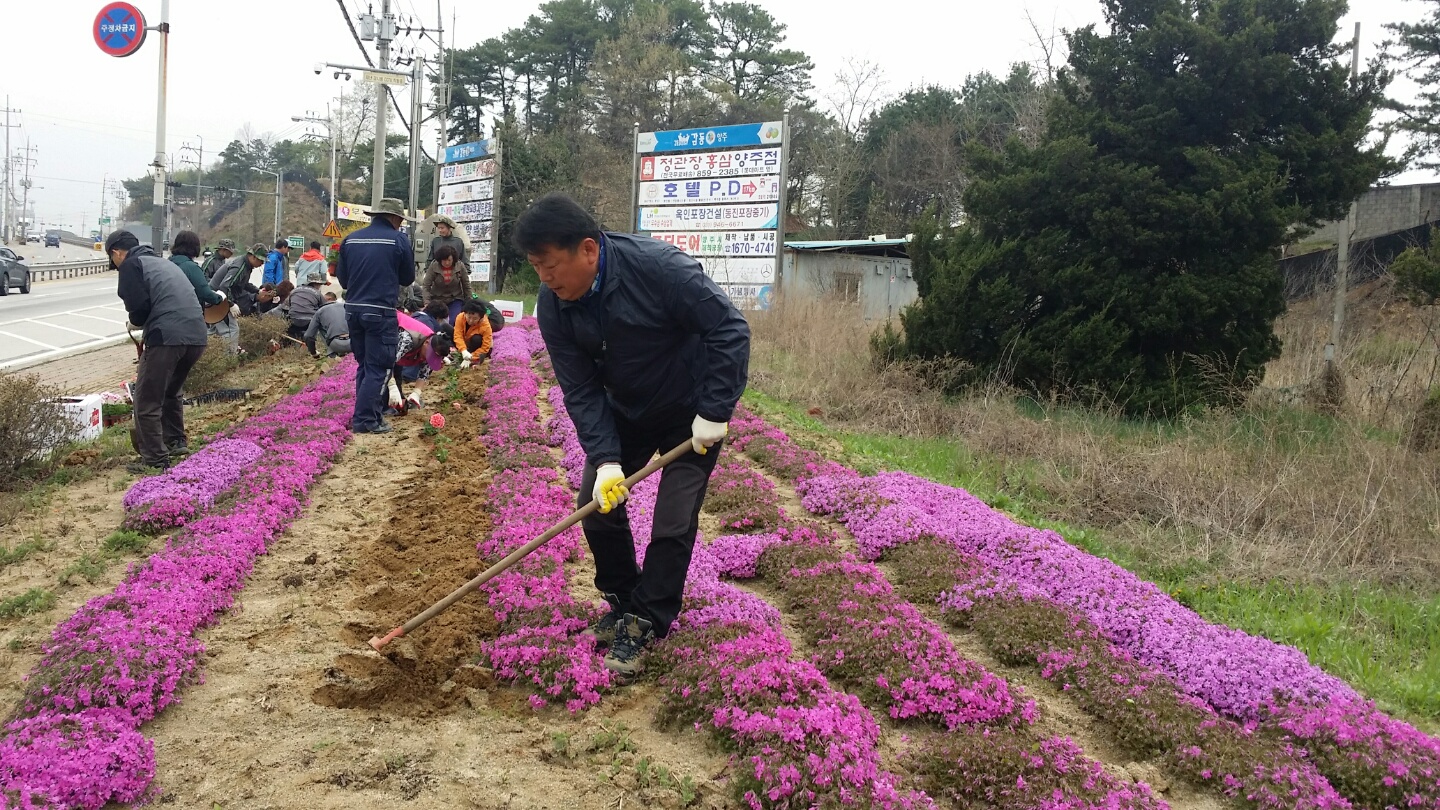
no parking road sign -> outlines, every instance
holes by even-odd
[[[95,19],[93,26],[93,34],[96,43],[103,52],[114,57],[126,57],[138,51],[144,43],[146,36],[146,26],[144,16],[138,8],[128,2],[112,2],[102,8]]]

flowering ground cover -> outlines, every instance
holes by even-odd
[[[905,764],[929,795],[967,806],[1027,808],[1045,806],[1165,807],[1144,784],[1126,784],[1115,779],[1068,738],[1039,738],[1028,728],[1036,717],[1037,706],[997,676],[961,656],[943,631],[895,592],[878,567],[838,550],[835,536],[811,524],[793,522],[777,508],[777,520],[762,533],[724,535],[713,539],[703,552],[725,576],[761,576],[780,589],[799,629],[816,649],[811,659],[824,675],[852,688],[865,704],[884,710],[894,721],[919,723],[920,738],[907,753]],[[731,458],[725,476],[734,479],[765,479],[742,457]],[[927,725],[938,733],[924,733]]]
[[[254,561],[305,507],[308,488],[328,467],[349,437],[344,425],[353,407],[353,362],[346,362],[305,389],[223,433],[216,445],[223,451],[199,455],[181,482],[203,482],[204,488],[190,491],[191,504],[213,502],[228,475],[206,465],[232,466],[245,444],[265,450],[232,482],[241,495],[230,507],[193,515],[156,555],[132,568],[113,592],[89,601],[53,631],[0,740],[0,804],[97,808],[109,801],[134,801],[143,797],[154,774],[154,747],[137,729],[177,699],[182,686],[200,679],[199,663],[204,650],[195,633],[230,607]],[[165,485],[156,485],[161,496],[148,502],[164,500]]]
[[[1303,806],[1334,806],[1338,795],[1358,807],[1440,807],[1440,743],[1404,723],[1385,716],[1342,682],[1311,665],[1298,650],[1205,621],[1156,588],[1106,560],[1086,554],[1052,533],[1019,526],[965,492],[899,473],[864,477],[795,444],[780,431],[745,413],[732,424],[736,442],[772,470],[795,481],[808,510],[835,515],[855,534],[862,556],[874,559],[902,545],[936,541],[958,552],[952,585],[941,598],[942,604],[962,617],[973,611],[993,611],[971,619],[995,641],[1014,628],[1031,628],[1035,641],[1009,643],[1013,655],[1043,665],[1045,675],[1080,691],[1082,703],[1097,714],[1117,721],[1127,718],[1136,742],[1168,750],[1172,761],[1203,780],[1217,780],[1226,792],[1269,805],[1273,799]],[[1230,716],[1235,722],[1221,721],[1213,712]]]
[[[576,634],[587,625],[592,610],[576,603],[570,595],[565,565],[584,554],[578,525],[558,536],[482,588],[501,625],[500,636],[484,645],[482,654],[501,681],[534,688],[529,701],[537,708],[560,701],[573,713],[596,703],[611,680],[599,654]],[[538,405],[540,376],[531,364],[537,350],[531,322],[497,333],[491,358],[490,385],[485,395],[486,431],[480,438],[495,472],[490,491],[493,514],[491,535],[477,548],[483,560],[493,561],[535,538],[574,510],[574,496],[562,483],[551,456]],[[556,437],[557,423],[570,424],[567,416],[552,420],[550,435]]]
[[[210,509],[218,496],[232,488],[250,465],[260,458],[264,451],[254,443],[243,439],[223,439],[206,446],[162,475],[143,478],[133,484],[122,501],[127,514],[124,527],[157,533],[181,526]]]

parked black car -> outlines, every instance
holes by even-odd
[[[18,288],[23,295],[31,292],[31,275],[28,266],[23,263],[25,257],[17,255],[14,251],[7,247],[0,246],[0,296],[8,295],[11,288]]]

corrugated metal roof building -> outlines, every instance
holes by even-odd
[[[887,320],[898,316],[900,311],[918,298],[905,239],[875,239],[870,240],[812,241],[791,241],[785,243],[780,286],[781,294],[792,300],[831,300],[859,305],[865,320]]]

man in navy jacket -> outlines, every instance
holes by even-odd
[[[366,214],[373,218],[370,225],[347,236],[340,246],[336,270],[337,279],[345,291],[345,307],[351,350],[358,364],[352,431],[356,433],[388,433],[391,427],[382,419],[384,389],[387,376],[395,363],[399,329],[396,311],[400,287],[415,283],[415,263],[410,240],[399,228],[406,219],[402,203],[396,198],[386,198]]]
[[[665,636],[679,612],[703,499],[732,412],[747,382],[750,332],[744,317],[695,260],[665,242],[626,234],[602,232],[592,216],[567,196],[552,193],[536,202],[517,220],[512,241],[534,266],[543,284],[537,304],[540,329],[587,459],[579,502],[597,501],[601,508],[582,523],[597,569],[595,582],[611,609],[587,634],[610,646],[604,665],[624,678],[638,673],[638,654],[652,639]],[[622,480],[645,465],[656,451],[666,451],[688,439],[694,451],[675,461],[663,472],[643,571],[637,565],[633,539],[623,503],[628,495]]]

